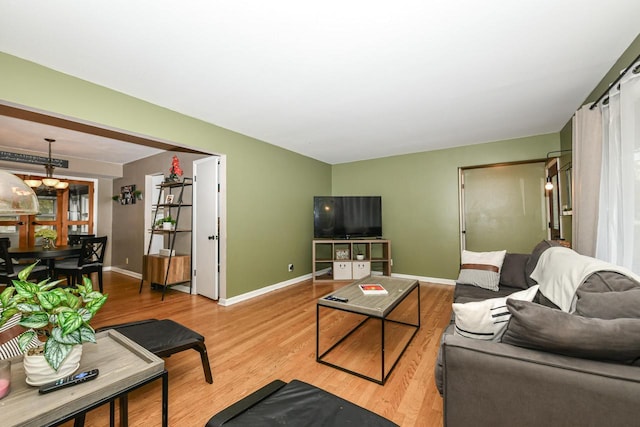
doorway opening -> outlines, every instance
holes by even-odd
[[[459,168],[460,227],[461,250],[467,250],[481,252],[485,251],[506,250],[513,253],[529,253],[538,242],[546,238],[547,233],[546,214],[546,205],[544,189],[545,175],[545,162],[540,159],[528,162],[519,162]]]
[[[54,113],[38,111],[25,106],[6,103],[0,100],[0,116],[10,117],[42,125],[51,126],[83,133],[112,139],[140,146],[150,147],[166,151],[172,151],[217,156],[221,159],[219,189],[221,195],[219,209],[220,217],[219,225],[220,255],[219,282],[220,298],[226,298],[226,196],[226,158],[224,154],[192,148],[168,141],[127,132],[127,131],[72,118],[64,117]],[[114,240],[109,250],[113,253],[117,250],[118,241]],[[96,227],[95,221],[92,227]],[[121,270],[126,274],[126,270]]]
[[[65,189],[55,189],[42,185],[34,189],[39,201],[40,211],[34,215],[17,215],[0,217],[0,234],[10,239],[11,247],[23,248],[36,246],[42,244],[42,237],[36,237],[36,233],[44,228],[54,230],[57,234],[55,245],[66,245],[70,236],[93,234],[95,227],[95,217],[96,193],[94,180],[74,179],[64,179],[70,185]],[[16,176],[23,178],[27,177],[17,172]]]

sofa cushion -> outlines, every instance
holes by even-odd
[[[511,314],[511,318],[502,338],[503,343],[570,356],[590,359],[614,361],[632,363],[640,357],[640,319],[613,319],[609,320],[583,317],[536,304],[531,302],[510,299],[506,303],[508,309]]]
[[[626,318],[640,318],[640,283],[620,273],[608,271],[602,271],[591,274],[577,290],[576,314],[587,317],[607,319]]]
[[[435,381],[436,386],[441,396],[443,395],[444,373],[443,352],[443,343],[446,335],[450,335],[454,333],[454,325],[450,325],[442,332],[440,339],[440,343],[437,356],[436,362],[434,367]]]
[[[529,285],[526,279],[525,273],[526,265],[529,259],[530,255],[528,254],[506,253],[500,273],[500,286],[507,286],[520,289],[528,289]]]
[[[500,286],[498,290],[494,291],[472,285],[468,285],[457,283],[454,290],[454,302],[464,303],[467,302],[477,301],[509,295],[520,290],[521,289],[502,286]]]
[[[525,277],[528,284],[530,287],[538,283],[530,277],[531,274],[534,270],[537,265],[539,258],[545,250],[551,247],[560,246],[560,244],[554,241],[548,240],[543,240],[535,246],[526,264],[525,269]]]
[[[497,291],[499,287],[500,271],[506,254],[506,250],[489,252],[475,252],[463,250],[461,258],[461,266],[459,276],[457,281],[458,283],[474,285],[483,288]]]
[[[506,327],[510,317],[510,314],[506,307],[506,302],[508,298],[521,299],[529,301],[533,300],[538,289],[538,285],[528,289],[513,293],[509,296],[466,303],[453,303],[453,310],[455,314],[455,335],[459,335],[464,337],[484,340],[499,341]]]

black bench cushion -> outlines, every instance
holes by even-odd
[[[314,386],[298,380],[293,380],[284,386],[282,381],[276,380],[233,405],[217,414],[209,420],[206,427],[229,426],[279,426],[284,425],[317,427],[322,426],[346,426],[389,427],[398,425],[368,410]],[[229,409],[236,407],[238,412],[235,416]],[[253,405],[254,396],[258,396],[259,401]]]
[[[181,351],[186,347],[192,347],[196,341],[204,342],[204,337],[192,330],[172,320],[168,319],[158,320],[152,319],[120,325],[115,325],[108,327],[115,329],[119,332],[142,346],[153,353],[162,357],[163,353],[167,355]]]

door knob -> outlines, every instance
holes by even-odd
[[[209,236],[208,235],[208,240],[216,240],[217,238],[217,236],[213,235]]]
[[[24,222],[23,221],[19,221],[18,223],[17,221],[17,225],[24,225]]]

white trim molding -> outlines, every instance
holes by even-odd
[[[227,306],[252,299],[253,298],[266,294],[270,292],[303,282],[311,279],[311,273],[305,275],[290,279],[289,280],[271,285],[243,294],[229,298],[219,298],[218,303],[223,306]]]
[[[287,287],[311,279],[311,274],[308,274],[301,276],[268,286],[243,294],[229,298],[219,298],[218,303],[223,306],[227,306],[246,301],[273,291]],[[413,279],[423,282],[450,285],[455,285],[455,280],[449,279],[399,274],[392,274],[393,277]]]

